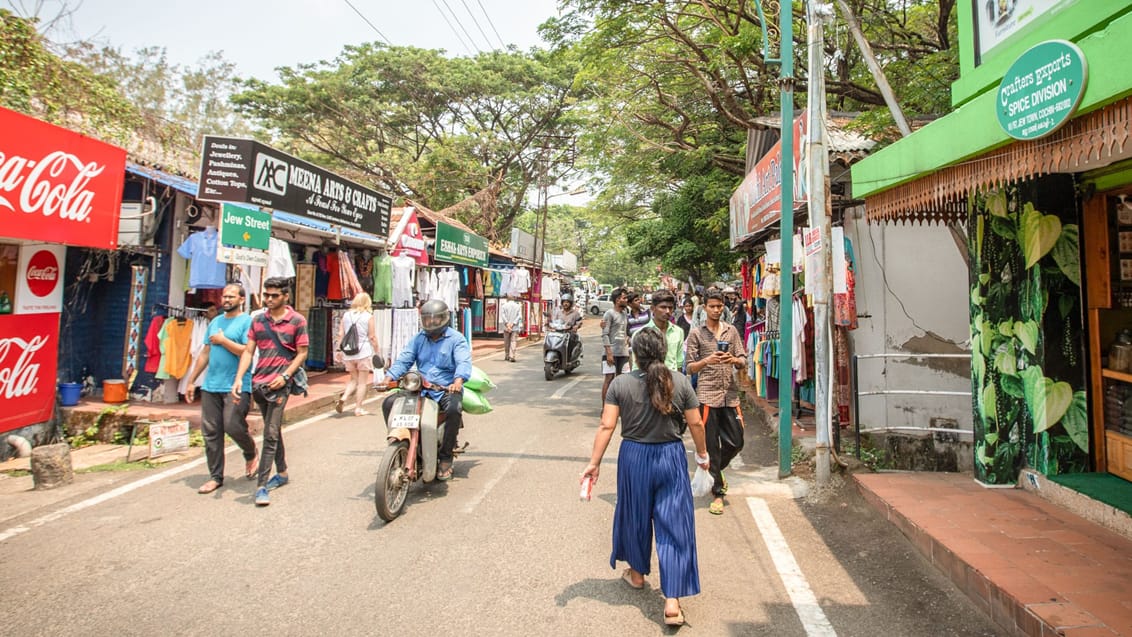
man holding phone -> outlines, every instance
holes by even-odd
[[[714,500],[709,507],[709,513],[722,515],[727,485],[722,472],[744,446],[743,422],[739,408],[738,385],[734,372],[746,364],[746,355],[741,336],[733,325],[721,320],[724,310],[723,294],[713,290],[707,293],[705,300],[706,322],[702,325],[691,329],[685,345],[688,363],[688,373],[698,373],[697,396],[700,401],[707,439],[707,447],[710,463],[709,471],[714,479],[712,490]]]

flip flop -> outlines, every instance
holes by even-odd
[[[201,486],[198,490],[198,494],[209,494],[214,492],[222,486],[218,481],[214,480],[209,480]]]
[[[339,414],[343,412],[344,405],[344,401],[341,397],[335,401],[334,406],[335,411]]]
[[[724,508],[724,504],[722,500],[716,500],[711,503],[708,508],[709,513],[715,515],[722,515]]]
[[[666,613],[663,613],[663,620],[665,625],[672,626],[682,626],[685,622],[685,618],[681,607],[676,616],[671,616]]]
[[[258,453],[251,461],[246,461],[246,466],[245,464],[246,471],[245,475],[246,479],[250,480],[256,477],[258,473],[259,458]]]
[[[632,580],[631,573],[631,569],[625,569],[622,574],[621,579],[631,588],[639,590],[645,588],[647,582],[643,582],[639,585],[634,584]]]
[[[441,462],[438,467],[436,478],[439,481],[449,481],[452,477],[452,462]]]

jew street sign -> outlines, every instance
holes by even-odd
[[[436,227],[435,260],[481,268],[487,267],[488,262],[488,241],[482,237],[439,221]]]
[[[217,253],[218,262],[254,266],[266,266],[268,262],[272,216],[266,212],[225,203],[221,206]]]
[[[995,110],[999,124],[1008,135],[1019,140],[1034,140],[1052,134],[1073,116],[1084,94],[1088,77],[1087,63],[1083,53],[1074,43],[1063,40],[1050,40],[1033,46],[1021,55],[1006,72],[998,88]]]

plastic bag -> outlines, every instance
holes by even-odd
[[[462,406],[464,412],[471,414],[480,415],[488,413],[493,409],[487,399],[480,393],[465,386],[463,391]]]
[[[480,393],[485,393],[497,387],[482,370],[473,365],[470,378],[464,383],[464,387]]]
[[[714,479],[708,471],[697,465],[696,470],[691,480],[691,487],[694,498],[704,496],[711,492],[714,483]]]

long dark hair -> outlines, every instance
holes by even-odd
[[[661,413],[670,414],[673,408],[672,404],[674,388],[671,372],[664,364],[667,348],[666,338],[659,330],[650,327],[639,330],[632,340],[632,349],[636,359],[638,368],[646,372],[645,382],[652,406]]]

